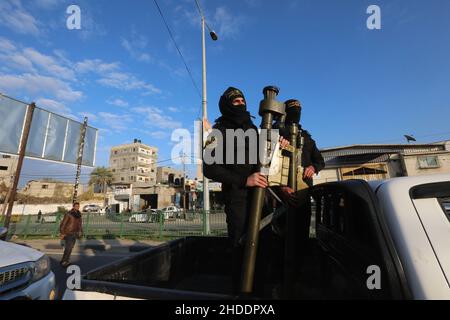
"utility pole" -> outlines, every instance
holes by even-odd
[[[206,55],[205,32],[205,19],[202,14],[202,63],[203,69],[202,67],[203,73],[203,98],[202,105],[203,109],[202,134],[202,147],[205,142],[205,134],[204,123],[207,118],[207,89],[206,66]],[[210,235],[210,224],[209,213],[210,209],[209,192],[209,182],[207,177],[203,173],[203,208],[205,212],[205,231],[206,235]]]
[[[83,154],[85,142],[86,130],[87,132],[88,119],[89,118],[85,117],[84,122],[81,129],[80,136],[80,140],[77,159],[77,169],[74,188],[73,199],[73,204],[78,201],[77,200],[78,194],[78,190],[80,178],[82,163]]]
[[[186,155],[187,154],[183,153],[183,209],[186,213],[186,172],[185,159]]]
[[[4,223],[4,228],[9,228],[10,221],[16,195],[22,167],[25,156],[26,149],[32,121],[33,116],[36,106],[34,102],[27,106],[26,118],[24,127],[20,143],[19,152],[19,156],[15,175],[13,183],[11,187],[10,194],[7,211]]]

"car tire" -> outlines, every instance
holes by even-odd
[[[131,221],[131,223],[136,223],[136,219],[134,218],[132,218]]]

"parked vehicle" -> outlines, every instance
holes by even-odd
[[[302,264],[293,277],[284,279],[265,277],[264,284],[267,289],[256,298],[274,299],[280,297],[275,289],[281,286],[296,299],[427,299],[450,300],[450,256],[450,221],[442,202],[450,198],[450,174],[427,176],[407,177],[369,183],[362,180],[352,180],[326,183],[313,187],[311,191],[315,201],[315,217],[316,237],[309,239],[307,249],[294,255],[284,255],[283,241],[270,243],[275,247],[269,252],[280,252],[282,259],[263,259],[258,262],[273,269],[275,274],[280,275],[288,262],[299,257]],[[118,298],[134,299],[233,299],[230,286],[231,254],[226,238],[216,237],[188,237],[175,240],[90,272],[83,276],[80,290],[66,290],[64,299]],[[260,250],[269,249],[260,241]]]
[[[0,300],[53,300],[56,294],[55,287],[55,276],[51,270],[49,258],[41,252],[28,247],[3,241],[0,241]],[[7,230],[4,228],[0,228],[0,239],[6,234]]]
[[[128,222],[133,223],[145,223],[150,221],[150,217],[147,211],[141,211],[143,212],[136,213],[131,216],[128,220]]]
[[[82,211],[83,212],[91,212],[100,213],[102,210],[103,209],[99,206],[94,204],[91,204],[83,206]]]
[[[165,216],[165,219],[175,218],[179,218],[181,213],[183,212],[179,207],[175,206],[168,206],[168,207],[161,209],[161,210]]]

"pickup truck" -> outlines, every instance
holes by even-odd
[[[331,182],[315,186],[310,190],[315,204],[314,222],[315,234],[301,253],[293,281],[281,281],[294,299],[439,299],[450,300],[450,214],[446,209],[450,200],[450,174],[395,178],[390,180],[369,182],[358,180]],[[216,237],[188,237],[175,240],[92,271],[83,276],[80,290],[67,290],[64,295],[65,300],[81,299],[233,299],[230,284],[231,257],[226,238]],[[256,298],[273,299],[281,298],[277,293],[278,280],[267,277],[263,282],[273,290],[260,291]],[[262,259],[264,266],[280,268],[280,259]],[[269,250],[264,241],[260,241],[260,251]],[[275,251],[284,252],[280,246]],[[274,269],[279,275],[281,270]]]
[[[55,276],[50,268],[50,261],[48,257],[41,252],[24,246],[3,241],[0,241],[0,300],[52,300],[56,297],[55,288]],[[7,229],[0,227],[0,238],[6,235]]]

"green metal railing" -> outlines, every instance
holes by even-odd
[[[101,238],[105,239],[124,238],[138,238],[155,239],[176,238],[195,235],[206,235],[206,215],[209,215],[211,235],[216,236],[227,236],[227,230],[225,213],[222,211],[212,211],[208,212],[200,211],[188,211],[179,213],[177,217],[172,217],[160,212],[153,214],[144,215],[131,213],[112,214],[82,213],[83,223],[83,234],[84,238]],[[13,236],[14,235],[24,239],[32,237],[44,237],[59,238],[59,227],[64,215],[63,213],[49,215],[45,214],[38,219],[37,215],[14,216],[11,220],[8,235]],[[3,218],[0,216],[0,226],[3,226]]]

